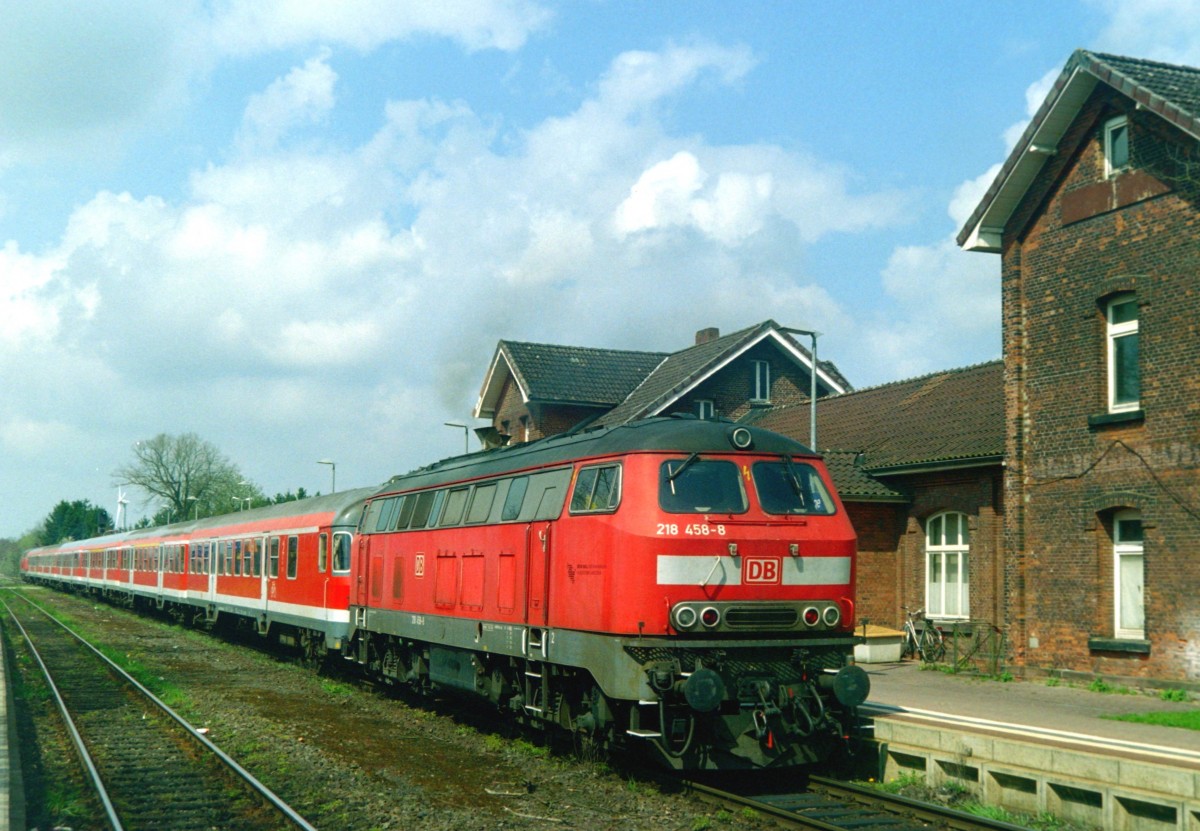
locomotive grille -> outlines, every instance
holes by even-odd
[[[725,624],[731,628],[780,629],[790,629],[795,627],[799,618],[799,614],[796,608],[788,606],[760,606],[750,607],[734,607],[727,610],[725,614]]]

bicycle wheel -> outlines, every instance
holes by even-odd
[[[920,649],[923,660],[930,663],[940,662],[946,655],[946,647],[943,634],[935,627],[928,625],[922,630]]]

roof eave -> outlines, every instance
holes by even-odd
[[[878,467],[864,466],[864,471],[875,477],[920,473],[931,473],[943,471],[995,466],[1001,464],[1006,457],[1002,453],[983,456],[955,459],[945,459]]]
[[[958,236],[958,244],[966,250],[998,254],[1002,249],[1003,234],[1012,216],[1020,205],[1030,187],[1047,162],[1057,153],[1059,143],[1100,80],[1076,57],[1069,65],[1015,146],[979,205]]]
[[[512,377],[520,392],[524,403],[529,403],[529,394],[507,355],[502,342],[497,349],[484,381],[478,400],[473,412],[473,417],[477,419],[487,419],[494,418],[506,377]]]

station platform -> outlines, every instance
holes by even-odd
[[[1156,695],[1105,693],[1063,683],[1052,686],[1041,680],[1006,682],[924,669],[916,661],[881,664],[860,664],[871,678],[871,695],[861,711],[873,720],[874,735],[881,752],[880,775],[888,779],[907,774],[924,775],[931,785],[952,782],[977,792],[986,802],[1031,815],[1048,812],[1068,820],[1104,829],[1200,829],[1200,731],[1112,720],[1111,716],[1162,711],[1195,711],[1200,702],[1166,702]]]
[[[12,703],[12,694],[7,672],[8,658],[3,640],[0,640],[0,831],[23,831],[25,824],[23,788],[21,777],[21,769],[16,746],[15,712]]]

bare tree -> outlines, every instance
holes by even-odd
[[[180,520],[196,515],[207,516],[230,512],[253,499],[262,504],[262,493],[258,486],[245,480],[239,469],[213,445],[192,433],[175,436],[164,434],[134,444],[134,461],[115,470],[112,474],[118,483],[134,485],[147,493],[147,501],[160,500],[169,517]]]

